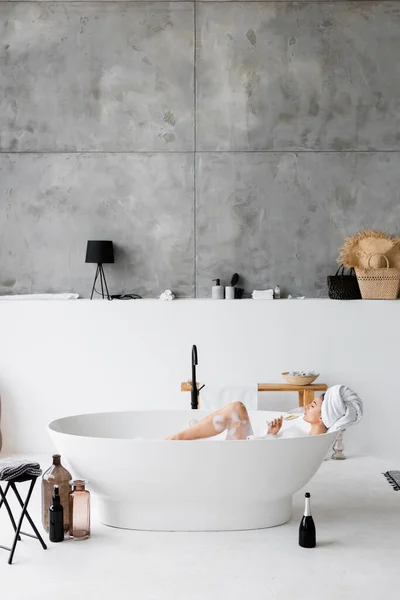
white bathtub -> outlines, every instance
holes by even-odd
[[[206,414],[200,410],[171,411],[141,411],[88,414],[62,418],[52,422],[48,429],[57,450],[62,454],[74,477],[88,478],[100,521],[108,525],[131,529],[181,531],[232,530],[265,528],[283,524],[291,518],[292,496],[310,480],[319,467],[335,438],[335,433],[297,438],[248,441],[227,441],[220,439],[189,441],[165,441],[164,437],[187,426],[191,419],[198,419]],[[279,415],[275,412],[255,411],[250,416],[255,432],[263,430],[266,420]]]

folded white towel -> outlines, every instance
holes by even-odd
[[[166,289],[160,296],[160,299],[165,301],[169,301],[175,299],[175,295],[170,289]]]
[[[229,387],[221,387],[205,385],[205,386],[200,392],[200,408],[211,412],[220,408],[234,401],[240,401],[245,405],[248,410],[257,410],[258,388],[257,384],[254,385]]]
[[[337,431],[359,422],[363,415],[363,402],[359,397],[352,389],[345,385],[337,385],[329,388],[325,394],[321,410],[321,415],[324,425],[331,431]]]
[[[274,299],[274,294],[273,289],[270,289],[266,290],[254,290],[252,294],[252,298],[255,299]]]
[[[0,296],[0,300],[63,300],[78,299],[80,294],[70,293],[61,293],[59,294],[24,294],[6,295]]]

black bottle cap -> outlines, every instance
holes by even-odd
[[[216,282],[216,286],[220,286],[220,279],[218,278],[216,279],[214,279],[212,280]]]
[[[305,493],[305,497],[308,498],[310,498],[310,493],[306,492],[308,493]]]

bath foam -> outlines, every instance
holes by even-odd
[[[245,425],[249,423],[249,421],[250,420],[246,419],[241,420],[236,412],[237,411],[233,411],[231,415],[231,421],[236,424],[241,425]]]
[[[226,419],[224,415],[215,415],[213,418],[213,423],[214,427],[217,432],[221,432],[225,430],[226,428]]]
[[[232,411],[231,416],[231,418],[232,422],[236,423],[240,423],[241,422],[239,417],[237,413],[234,411]]]
[[[230,426],[227,432],[227,440],[238,440],[237,433],[240,428],[242,434],[239,439],[246,439],[247,436],[253,434],[253,430],[250,421],[246,419],[244,420],[239,420],[235,422],[232,420]]]
[[[236,428],[229,428],[227,434],[227,438],[225,439],[232,439],[236,440]]]

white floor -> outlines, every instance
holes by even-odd
[[[302,514],[304,490],[295,496],[292,520],[286,525],[272,529],[242,532],[198,533],[165,533],[118,530],[93,522],[91,539],[83,542],[65,541],[60,544],[50,544],[45,552],[37,541],[27,538],[18,544],[13,566],[7,565],[7,552],[0,549],[0,595],[8,600],[99,598],[149,600],[238,600],[243,598],[325,600],[377,600],[386,596],[395,597],[398,592],[398,581],[400,550],[400,492],[394,492],[381,473],[400,466],[372,458],[358,457],[339,462],[327,460],[307,488],[312,494],[314,518],[316,523],[318,548],[310,550],[300,548],[297,543],[298,525]],[[0,543],[7,545],[11,539],[12,531],[3,508],[0,512]],[[38,486],[31,508],[31,514],[40,524],[40,491]],[[42,466],[47,466],[48,458],[40,457]]]

